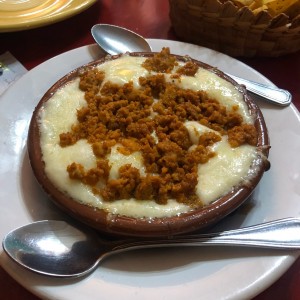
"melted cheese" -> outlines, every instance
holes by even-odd
[[[148,74],[147,70],[141,67],[141,65],[145,59],[142,57],[137,57],[135,58],[125,55],[121,58],[116,60],[108,61],[104,64],[98,65],[98,69],[105,72],[105,78],[104,82],[109,81],[113,82],[113,83],[122,85],[129,82],[129,81],[133,81],[134,87],[139,87],[139,82],[138,84],[139,77],[144,76]],[[133,62],[134,59],[134,64]]]
[[[170,199],[167,205],[160,205],[153,201],[138,201],[134,199],[106,202],[92,192],[91,187],[70,179],[66,170],[67,165],[75,161],[81,164],[86,168],[96,167],[96,159],[90,145],[84,140],[80,140],[74,145],[62,148],[59,145],[59,134],[70,130],[72,124],[76,123],[76,110],[86,105],[83,92],[78,89],[78,78],[55,93],[50,100],[45,103],[40,115],[41,144],[46,174],[57,187],[78,201],[99,208],[104,209],[112,214],[119,214],[134,217],[145,217],[149,218],[173,216],[191,210],[189,206]],[[221,141],[213,145],[212,150],[218,154],[207,163],[198,166],[198,184],[196,190],[198,195],[204,203],[208,204],[224,194],[230,191],[232,187],[239,184],[249,174],[249,168],[257,155],[255,147],[245,145],[234,149],[229,146],[226,136]],[[242,100],[242,96],[233,85],[209,71],[200,68],[195,77],[182,76],[181,81],[176,83],[181,87],[196,90],[205,90],[227,107],[238,104],[240,108],[240,113],[243,117],[245,122],[253,123],[253,118],[249,115],[246,105]],[[135,87],[139,86],[138,80],[139,76],[147,76],[148,72],[140,66],[144,59],[125,55],[116,60],[110,61],[97,67],[105,72],[107,80],[120,84],[133,80]],[[118,178],[118,168],[125,164],[130,164],[139,169],[142,175],[145,173],[141,153],[135,152],[128,156],[123,155],[117,151],[118,145],[115,145],[107,158],[111,167],[110,178]],[[189,132],[192,142],[196,145],[200,134],[210,129],[193,121],[189,121],[184,124]]]

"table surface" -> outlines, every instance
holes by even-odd
[[[168,0],[100,0],[83,12],[64,21],[44,27],[18,32],[0,33],[0,54],[9,51],[29,70],[52,57],[74,48],[94,43],[90,33],[90,28],[96,23],[107,23],[125,27],[138,33],[147,38],[179,40],[173,31],[169,18],[169,7]],[[288,90],[292,93],[294,105],[300,110],[300,52],[277,58],[237,58],[247,64],[265,76],[278,86]],[[270,287],[255,298],[255,300],[274,299],[300,299],[300,259],[298,259],[282,277]],[[39,298],[27,291],[4,271],[0,265],[0,291],[1,299],[10,299],[37,300]]]

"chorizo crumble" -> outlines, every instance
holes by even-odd
[[[221,135],[227,134],[229,142],[232,147],[237,147],[245,143],[256,146],[257,140],[257,134],[254,125],[242,124],[242,118],[237,112],[238,107],[233,107],[230,112],[216,100],[211,98],[203,91],[194,91],[180,88],[173,83],[166,82],[163,73],[170,73],[178,64],[176,58],[171,55],[168,48],[164,48],[160,53],[146,59],[142,66],[149,71],[149,76],[139,78],[140,88],[134,88],[132,81],[120,86],[109,81],[102,85],[105,74],[96,68],[89,69],[80,75],[80,89],[85,92],[85,99],[88,104],[77,111],[77,123],[73,125],[71,131],[60,134],[60,144],[62,148],[71,145],[82,139],[86,139],[92,146],[93,151],[97,158],[97,164],[95,168],[87,170],[81,165],[74,162],[66,168],[71,179],[79,180],[85,184],[92,186],[94,193],[100,195],[106,201],[112,201],[120,199],[150,199],[164,205],[168,199],[175,199],[192,207],[202,205],[194,190],[198,182],[197,173],[198,164],[204,164],[216,154],[210,150],[209,146],[221,140]],[[106,156],[116,144],[120,145],[117,150],[124,155],[128,155],[136,151],[141,151],[146,173],[143,177],[139,170],[129,164],[122,166],[119,170],[119,179],[109,179],[110,166]],[[201,135],[197,146],[192,144],[188,131],[184,125],[185,120],[196,121],[220,133],[208,132]],[[199,66],[190,60],[182,67],[178,67],[174,77],[180,79],[180,75],[194,76]]]

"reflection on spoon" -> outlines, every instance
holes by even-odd
[[[130,250],[159,247],[190,246],[241,246],[280,249],[300,249],[300,219],[294,218],[288,218],[234,230],[217,233],[186,235],[163,239],[138,239],[114,240],[102,239],[98,233],[82,226],[78,227],[67,223],[63,221],[51,221],[47,220],[32,223],[14,230],[7,234],[3,241],[3,248],[10,258],[11,258],[20,265],[32,271],[45,275],[57,277],[77,277],[85,275],[94,270],[103,259],[111,255]]]
[[[151,48],[147,41],[141,36],[136,33],[125,28],[107,24],[97,24],[92,27],[91,32],[94,39],[100,47],[107,53],[113,55],[128,52],[151,52]],[[248,91],[263,100],[265,100],[281,106],[286,106],[291,103],[292,97],[289,91],[251,81],[235,76],[227,74],[240,84],[245,85]]]

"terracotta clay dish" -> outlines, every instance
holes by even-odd
[[[190,58],[169,54],[165,48],[161,53],[131,53],[106,57],[74,70],[55,83],[40,100],[32,116],[28,138],[28,150],[31,165],[37,180],[49,197],[65,212],[80,221],[104,233],[117,236],[166,237],[204,229],[214,224],[238,208],[251,194],[270,165],[267,158],[270,146],[267,129],[261,111],[243,87],[215,68]],[[241,176],[238,170],[234,177],[235,183],[212,199],[213,189],[219,186],[217,179],[228,177],[230,162],[219,166],[213,163],[221,150],[214,145],[222,143],[224,137],[228,140],[231,133],[231,149],[246,149],[235,154],[245,165],[247,169]],[[205,182],[199,170],[211,163],[213,177],[203,199],[198,182]],[[220,107],[215,100],[220,93],[227,103]],[[86,155],[88,163],[93,157],[96,167],[85,166]],[[144,91],[141,95],[135,91],[142,86]],[[139,107],[138,101],[146,103],[143,107]],[[176,118],[168,116],[169,112],[175,114]],[[245,158],[250,150],[252,158]],[[69,103],[62,108],[61,101]],[[170,93],[178,100],[174,103]],[[198,80],[200,84],[196,89],[194,86]],[[243,121],[238,115],[242,111]],[[83,200],[85,192],[88,200]],[[135,67],[132,58],[137,60]],[[170,197],[172,205],[168,206]],[[138,212],[134,212],[136,204]],[[147,207],[144,214],[143,206]],[[67,123],[61,123],[65,118]],[[224,110],[227,115],[223,118]]]

